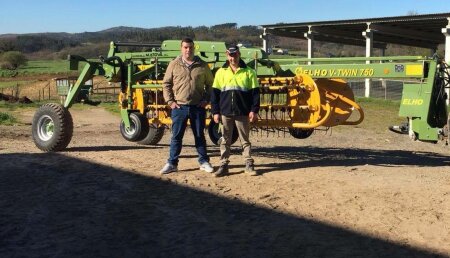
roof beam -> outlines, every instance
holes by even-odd
[[[324,34],[326,35],[338,37],[357,38],[361,37],[361,31],[365,30],[365,28],[357,31],[348,31],[340,30],[332,28],[333,29],[321,27],[313,27],[312,26],[311,31],[316,32],[320,34]]]

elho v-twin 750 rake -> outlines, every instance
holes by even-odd
[[[400,114],[409,118],[408,132],[417,139],[427,141],[436,141],[439,137],[448,135],[448,120],[443,91],[448,83],[444,75],[445,71],[439,61],[420,57],[354,58],[339,59],[335,58],[306,59],[292,58],[275,60],[269,59],[265,52],[257,48],[241,48],[241,57],[246,64],[256,70],[260,86],[261,107],[258,121],[251,125],[258,130],[289,132],[293,137],[301,139],[309,137],[315,129],[332,127],[339,125],[355,125],[363,122],[364,114],[360,106],[355,102],[353,92],[343,78],[408,78],[413,83],[405,84]],[[118,97],[121,117],[120,132],[125,139],[143,144],[157,144],[171,123],[170,115],[171,111],[164,101],[162,94],[162,79],[169,62],[180,54],[180,41],[168,40],[157,46],[151,44],[111,43],[107,57],[97,61],[90,61],[78,56],[69,56],[71,69],[78,69],[79,62],[86,63],[75,84],[70,89],[63,105],[53,103],[45,104],[38,109],[32,121],[32,134],[36,146],[43,151],[57,151],[65,149],[70,142],[73,131],[73,124],[69,109],[86,81],[97,75],[103,75],[110,82],[120,83],[121,92]],[[198,41],[195,44],[196,54],[207,62],[213,74],[226,62],[225,43]],[[220,138],[219,126],[208,116],[206,123],[211,141],[216,144]],[[129,51],[136,48],[150,50],[144,51]],[[357,113],[351,121],[348,120],[353,113]],[[375,62],[366,65],[367,60]],[[233,141],[238,140],[235,133]]]

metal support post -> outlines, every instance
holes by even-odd
[[[304,37],[307,38],[308,42],[308,57],[309,59],[314,58],[314,35],[312,30],[311,29],[311,25],[308,32],[304,33]],[[310,65],[313,63],[309,61],[308,60],[308,65]]]
[[[269,44],[268,39],[268,34],[266,32],[266,28],[264,28],[263,33],[260,37],[263,41],[263,49],[267,54],[271,54],[271,50],[269,49],[268,42]]]
[[[365,37],[366,41],[366,57],[371,57],[373,52],[373,32],[372,30],[368,28],[366,31],[363,31],[362,34]],[[365,80],[365,97],[370,97],[371,80],[367,78]],[[366,61],[366,64],[370,64],[370,60]],[[368,23],[368,27],[369,27],[370,23]]]
[[[442,32],[445,36],[445,55],[444,57],[445,61],[449,66],[450,62],[450,17],[447,17],[448,21],[449,21],[447,26],[441,30]],[[446,92],[448,97],[446,101],[447,103],[447,105],[449,105],[450,91],[449,87],[448,89],[447,87]]]

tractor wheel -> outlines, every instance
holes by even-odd
[[[138,144],[147,145],[155,145],[159,143],[163,136],[165,131],[165,127],[164,126],[158,127],[157,126],[152,124],[152,125],[149,126],[149,130],[148,133],[145,138],[137,142]]]
[[[312,134],[314,131],[314,129],[307,129],[293,128],[289,128],[289,132],[291,135],[292,136],[297,139],[305,139],[312,135]]]
[[[121,121],[120,126],[120,131],[122,135],[125,140],[134,142],[139,141],[145,138],[147,135],[149,131],[149,124],[147,119],[145,116],[138,112],[134,112],[129,115],[130,121],[130,129],[127,129],[123,121]]]
[[[208,132],[210,139],[215,145],[219,145],[220,143],[220,138],[222,137],[222,133],[219,130],[219,124],[216,123],[211,119],[210,123],[208,127]],[[234,144],[237,140],[239,137],[237,130],[233,130],[233,136],[232,134],[231,144]]]
[[[64,150],[70,142],[73,134],[73,121],[70,112],[60,104],[52,103],[48,103],[41,106],[34,115],[32,122],[32,137],[36,146],[43,151],[47,152]]]

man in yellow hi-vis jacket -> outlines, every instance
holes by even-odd
[[[256,72],[247,66],[240,58],[240,52],[238,46],[233,46],[227,49],[226,53],[228,61],[224,66],[217,71],[213,85],[213,91],[211,95],[211,100],[213,119],[217,124],[221,120],[223,125],[222,132],[223,139],[220,143],[221,160],[221,164],[219,168],[214,174],[218,177],[228,174],[228,167],[230,152],[231,140],[234,128],[237,129],[241,142],[243,150],[243,155],[246,162],[245,172],[251,175],[259,175],[254,168],[254,161],[251,155],[251,144],[249,140],[250,126],[250,122],[256,121],[260,105],[259,86],[257,79]]]

